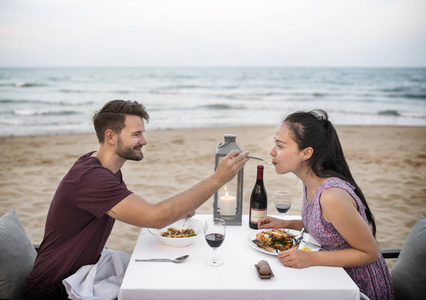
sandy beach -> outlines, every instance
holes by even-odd
[[[426,127],[337,126],[337,130],[349,164],[356,181],[363,191],[375,216],[377,224],[377,240],[381,248],[400,248],[412,227],[421,214],[426,215]],[[154,203],[180,192],[210,175],[214,169],[215,149],[226,133],[237,134],[237,143],[242,149],[250,151],[251,155],[270,159],[269,152],[273,145],[274,127],[249,127],[204,129],[154,130],[150,131],[149,126],[146,135],[149,144],[144,148],[145,157],[142,162],[127,162],[123,168],[124,179],[129,189]],[[31,241],[35,244],[40,243],[43,237],[45,220],[51,199],[61,179],[79,156],[98,148],[97,140],[94,133],[84,134],[8,137],[0,137],[0,216],[14,207]],[[302,194],[302,184],[293,174],[281,175],[275,174],[274,167],[265,166],[265,184],[269,199],[268,213],[276,214],[273,202],[273,193],[279,189],[290,189],[295,196],[293,205],[288,214],[300,214]],[[106,247],[131,253],[135,244],[140,229],[117,221]],[[255,181],[256,167],[259,161],[251,160],[246,164],[244,176],[244,194],[243,213],[248,214],[250,194]],[[212,213],[213,199],[211,198],[197,210],[197,213]],[[388,261],[389,266],[393,266],[393,261]]]

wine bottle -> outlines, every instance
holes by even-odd
[[[266,190],[264,184],[263,177],[264,165],[257,165],[257,179],[251,195],[250,201],[249,222],[249,227],[253,229],[258,229],[258,221],[262,218],[266,216],[267,212],[267,195]]]

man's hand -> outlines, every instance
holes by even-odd
[[[244,152],[240,153],[240,152],[236,150],[232,150],[228,155],[223,158],[218,165],[214,175],[221,187],[223,185],[235,177],[249,159],[246,157],[250,152]]]

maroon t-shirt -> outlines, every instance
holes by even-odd
[[[76,272],[80,267],[97,262],[111,232],[115,220],[105,214],[118,203],[132,193],[126,187],[120,170],[114,174],[108,169],[104,168],[98,159],[90,156],[92,152],[79,158],[62,180],[53,198],[47,217],[44,237],[39,250],[33,269],[26,279],[26,283],[32,297],[40,297],[53,292],[61,281]]]

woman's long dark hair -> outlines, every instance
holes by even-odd
[[[315,110],[308,112],[296,112],[286,117],[283,122],[289,125],[292,137],[298,145],[299,151],[311,146],[314,151],[308,162],[311,168],[316,175],[323,178],[336,177],[346,181],[353,185],[356,193],[366,207],[366,212],[367,219],[372,228],[373,236],[376,234],[376,226],[374,217],[367,203],[362,191],[356,183],[351,173],[347,163],[336,131],[334,127],[328,119],[328,114],[322,110]]]

